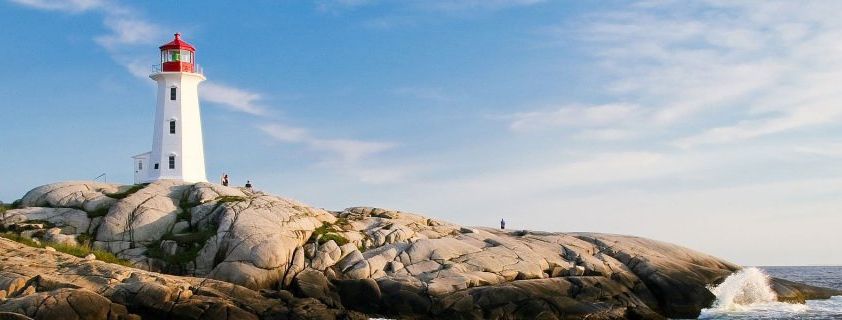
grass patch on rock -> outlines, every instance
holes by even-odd
[[[36,242],[31,239],[23,237],[15,233],[9,232],[3,232],[5,233],[0,233],[0,237],[20,243],[28,246],[42,248],[44,247],[40,244]]]
[[[118,199],[123,199],[145,187],[149,184],[148,183],[146,184],[137,184],[133,185],[125,191],[113,193],[109,193],[105,194],[107,196],[111,198]]]
[[[119,258],[110,252],[102,250],[95,250],[88,246],[84,245],[73,245],[53,243],[38,243],[31,239],[23,237],[15,233],[7,232],[5,233],[0,233],[0,237],[1,237],[29,246],[39,248],[44,248],[49,246],[60,252],[72,255],[80,258],[92,253],[98,258],[96,259],[104,262],[117,264],[130,267],[132,266],[130,262]]]
[[[247,201],[247,197],[226,195],[227,196],[221,196],[215,199],[220,203],[235,202]]]

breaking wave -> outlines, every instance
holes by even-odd
[[[709,289],[717,297],[711,309],[715,309],[729,311],[735,311],[743,309],[747,306],[777,302],[777,295],[771,288],[769,276],[759,269],[751,267],[743,269],[733,274],[727,278],[721,284]]]
[[[708,289],[717,297],[711,308],[703,309],[699,319],[789,319],[793,318],[810,319],[830,319],[825,316],[839,315],[839,297],[822,301],[810,301],[806,304],[794,304],[778,302],[776,293],[772,290],[769,276],[759,269],[751,267],[743,269],[726,278],[723,283]]]

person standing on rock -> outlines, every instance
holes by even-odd
[[[501,219],[500,224],[500,226],[501,230],[505,230],[505,223],[504,219]]]
[[[223,173],[223,175],[221,179],[221,184],[224,186],[228,186],[229,183],[228,176],[227,174]]]

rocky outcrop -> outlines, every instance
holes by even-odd
[[[288,292],[271,290],[257,291],[233,284],[216,280],[159,274],[102,262],[81,259],[65,254],[29,247],[0,237],[0,319],[142,319],[242,319],[368,319],[359,313],[331,308],[313,299],[295,297]]]
[[[7,211],[0,216],[0,225],[24,236],[50,242],[77,240],[113,252],[139,269],[208,278],[201,283],[233,286],[259,300],[256,290],[272,290],[292,313],[298,301],[312,301],[304,305],[338,316],[346,308],[371,314],[405,318],[501,319],[535,317],[545,319],[580,318],[601,319],[695,317],[715,299],[707,288],[741,268],[718,258],[668,243],[636,237],[590,233],[556,233],[464,227],[408,212],[362,207],[332,213],[287,199],[249,190],[204,183],[190,184],[172,181],[161,181],[142,186],[123,186],[88,183],[62,183],[39,187],[29,192],[21,202],[24,208]],[[197,295],[197,291],[160,281],[172,277],[135,271],[106,290],[84,287],[137,314],[178,316],[172,312],[188,312],[194,305],[175,308],[184,298],[180,294]],[[841,293],[778,280],[774,287],[784,302],[824,297]],[[263,318],[265,306],[243,308],[241,302],[212,305],[216,313],[237,314],[241,309]],[[8,275],[0,271],[0,285],[10,287],[5,292],[19,294],[31,275]],[[135,296],[151,289],[159,297],[142,303]],[[35,290],[42,295],[28,299],[47,299],[49,290]]]

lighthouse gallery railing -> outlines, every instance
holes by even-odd
[[[194,64],[192,68],[192,70],[188,70],[182,67],[182,71],[185,72],[190,72],[202,75],[204,75],[203,70],[203,68],[198,64]],[[162,64],[154,64],[156,65],[152,65],[152,74],[164,72],[162,70]]]

